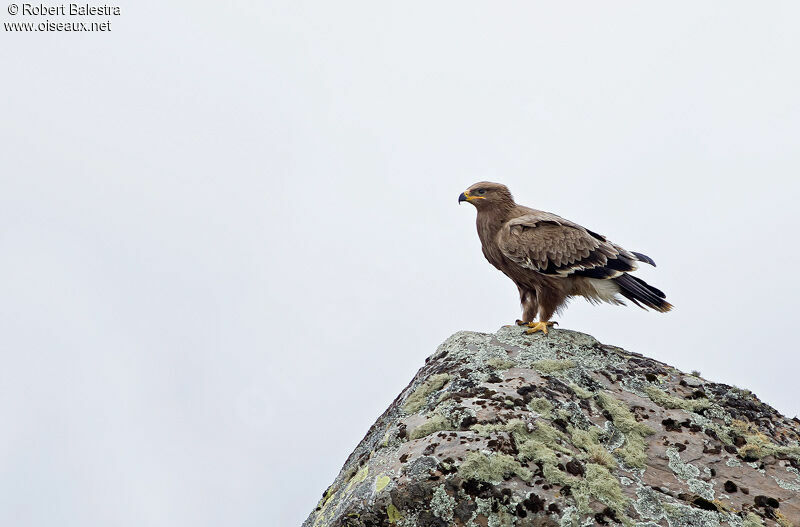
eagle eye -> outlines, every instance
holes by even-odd
[[[480,189],[476,192],[480,195],[484,195],[486,192],[486,190],[484,189]]]

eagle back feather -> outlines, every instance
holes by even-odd
[[[635,257],[623,249],[609,242],[602,236],[592,232],[577,224],[553,214],[540,211],[533,211],[529,214],[514,218],[505,223],[498,233],[498,245],[504,256],[512,262],[524,268],[544,274],[564,277],[575,274],[599,278],[612,278],[635,268]]]

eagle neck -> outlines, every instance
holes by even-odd
[[[484,245],[493,240],[503,226],[511,217],[511,212],[513,209],[513,203],[511,208],[493,208],[489,210],[478,211],[476,221],[479,237]]]

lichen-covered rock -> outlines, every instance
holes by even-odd
[[[378,526],[409,527],[464,527],[625,525],[641,527],[800,526],[800,420],[789,420],[745,390],[707,381],[651,359],[597,342],[590,335],[555,329],[547,335],[526,335],[522,328],[504,327],[495,334],[459,332],[444,342],[356,448],[302,527]]]

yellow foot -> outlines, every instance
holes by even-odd
[[[526,334],[532,334],[538,331],[542,331],[545,335],[548,334],[548,327],[551,326],[556,325],[559,323],[550,321],[544,322],[531,322],[526,324],[530,329],[525,330]]]
[[[527,322],[517,319],[515,322],[516,325],[520,326],[524,326],[530,324],[530,322]]]

